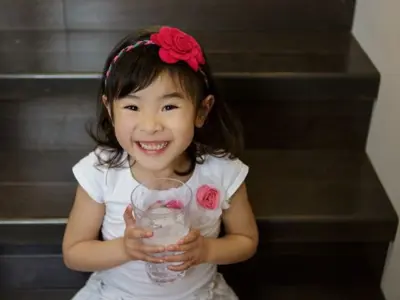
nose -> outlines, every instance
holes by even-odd
[[[140,131],[144,132],[148,134],[152,134],[162,130],[162,126],[160,121],[158,117],[156,115],[152,114],[143,114],[141,118],[140,117],[139,127]]]

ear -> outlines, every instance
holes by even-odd
[[[201,128],[204,124],[214,104],[215,100],[213,95],[208,95],[201,103],[197,114],[195,122],[195,126],[198,128]]]
[[[112,114],[110,104],[106,96],[104,94],[102,97],[103,106],[104,105],[108,112],[110,118],[112,121]]]

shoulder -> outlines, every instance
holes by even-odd
[[[107,180],[108,174],[110,170],[109,166],[105,163],[111,156],[111,152],[106,149],[102,148],[96,148],[95,150],[89,153],[78,161],[72,168],[73,173],[76,179],[81,186],[91,197],[94,201],[102,203],[104,200],[104,193],[107,186]]]
[[[238,158],[232,159],[228,157],[219,157],[210,155],[204,156],[204,162],[201,168],[207,175],[220,183],[225,190],[228,199],[232,197],[233,195],[244,182],[247,176],[249,171],[249,167],[243,162]]]
[[[94,151],[90,152],[85,156],[78,161],[73,167],[73,172],[80,171],[89,172],[93,171],[97,173],[105,173],[107,169],[108,168],[106,164],[102,164],[101,162],[108,159],[110,155],[109,154],[109,153],[100,148],[96,148]]]

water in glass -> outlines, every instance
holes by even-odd
[[[189,209],[192,197],[192,191],[186,184],[178,180],[165,178],[159,178],[148,182],[140,184],[132,191],[131,200],[136,221],[137,226],[153,231],[153,236],[149,238],[144,238],[143,243],[154,245],[162,245],[164,246],[177,243],[183,237],[188,234],[190,225],[189,222]],[[172,263],[146,263],[146,273],[153,282],[157,284],[164,284],[173,282],[183,277],[186,272],[178,272],[169,270],[168,267]],[[156,256],[164,256],[177,253],[163,252]]]

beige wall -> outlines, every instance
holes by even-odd
[[[380,71],[382,76],[380,92],[373,116],[368,140],[367,151],[389,196],[397,211],[400,212],[400,14],[400,0],[358,0],[354,25],[354,34]],[[396,240],[391,249],[388,259],[382,285],[387,300],[400,300],[400,231],[399,229]]]

